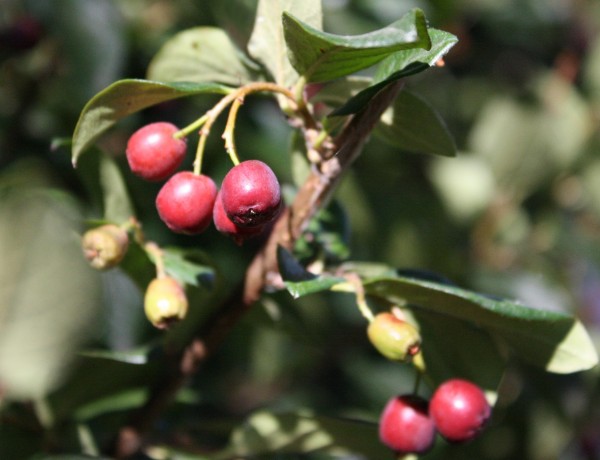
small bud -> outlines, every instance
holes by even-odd
[[[367,334],[371,342],[374,346],[382,355],[391,360],[407,362],[420,351],[421,338],[419,333],[415,327],[409,323],[400,319],[394,315],[386,312],[378,314],[369,325],[367,330]]]
[[[127,232],[123,229],[113,224],[107,224],[89,230],[82,236],[82,247],[85,257],[93,268],[104,270],[114,267],[120,263],[128,250],[129,240]]]
[[[167,277],[153,279],[148,286],[145,294],[144,305],[145,314],[151,323],[156,327],[160,329],[166,329],[172,324],[181,320],[186,316],[188,309],[188,301],[184,290],[180,284],[173,278]]]

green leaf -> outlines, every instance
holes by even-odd
[[[364,89],[336,109],[331,115],[336,116],[353,114],[359,111],[382,89],[389,84],[406,77],[423,71],[434,65],[454,46],[458,40],[453,34],[431,28],[427,30],[431,39],[431,48],[427,50],[419,48],[400,51],[389,56],[380,63],[375,74],[372,85]]]
[[[334,453],[343,458],[351,454],[358,454],[367,458],[386,458],[389,454],[389,450],[379,442],[377,431],[377,423],[340,418],[317,416],[308,411],[280,413],[263,410],[255,413],[239,428],[232,433],[230,445],[225,451],[215,456],[215,460],[241,456],[248,457],[271,453],[308,453],[313,452],[326,453]]]
[[[386,110],[374,131],[375,135],[389,144],[404,151],[434,154],[444,156],[456,156],[456,148],[453,138],[442,119],[434,109],[422,99],[416,95],[407,91],[402,91],[398,96],[390,108]]]
[[[72,364],[78,347],[88,338],[93,326],[97,323],[98,308],[100,303],[100,277],[86,262],[82,254],[78,233],[81,216],[71,201],[57,193],[44,190],[30,191],[17,190],[0,193],[0,250],[2,257],[0,269],[0,378],[5,394],[18,399],[44,396],[62,382],[67,368]]]
[[[322,17],[321,0],[260,0],[258,6],[254,28],[248,46],[248,50],[251,56],[266,67],[271,74],[275,82],[284,86],[292,86],[299,76],[290,63],[281,21],[283,11],[290,13],[316,29],[322,29]]]
[[[419,307],[431,312],[468,322],[499,338],[511,347],[518,357],[544,368],[549,372],[568,373],[590,369],[598,363],[598,354],[589,336],[578,320],[566,314],[530,308],[522,304],[505,300],[500,300],[448,285],[401,277],[395,278],[377,278],[365,281],[365,290],[368,294],[383,297],[392,302]]]
[[[214,269],[206,264],[207,257],[200,250],[173,248],[163,248],[162,252],[164,258],[165,270],[169,275],[186,284],[197,287],[202,286],[206,287],[212,285],[215,275]]]
[[[216,82],[236,86],[258,79],[257,73],[250,68],[250,63],[222,29],[215,27],[197,27],[179,32],[165,43],[152,60],[148,68],[147,79],[152,80],[170,82]]]
[[[296,298],[313,293],[319,292],[330,289],[331,287],[344,281],[345,279],[331,276],[318,276],[306,271],[294,257],[280,245],[277,249],[278,263],[280,272],[284,280],[286,287],[292,296]]]
[[[284,37],[288,46],[290,62],[299,74],[304,76],[308,82],[326,81],[352,74],[360,70],[370,67],[396,51],[417,48],[430,49],[431,43],[423,11],[415,8],[397,21],[382,29],[362,35],[352,36],[343,36],[322,32],[288,13],[283,14]]]
[[[99,177],[103,193],[104,209],[104,219],[111,222],[120,223],[126,222],[130,218],[135,215],[126,185],[120,170],[113,159],[107,155],[102,154],[100,158]]]
[[[90,99],[82,111],[73,134],[72,161],[75,165],[79,157],[99,136],[115,124],[118,120],[150,106],[174,99],[207,93],[220,94],[225,94],[229,91],[228,87],[214,83],[163,83],[154,81],[133,79],[117,81]]]
[[[146,364],[158,350],[157,344],[148,344],[135,349],[127,350],[110,350],[94,349],[84,350],[79,353],[80,356],[91,358],[106,359],[129,364]]]

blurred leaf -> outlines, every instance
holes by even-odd
[[[346,456],[350,454],[361,455],[365,458],[386,458],[389,454],[389,450],[379,442],[376,423],[340,418],[318,416],[306,411],[290,413],[278,413],[267,411],[259,411],[251,416],[243,425],[232,433],[230,445],[225,451],[215,456],[214,460],[226,459],[232,456],[255,456],[268,453],[333,453]]]
[[[152,359],[152,355],[158,351],[158,347],[153,344],[148,344],[135,349],[127,350],[113,350],[89,349],[81,351],[78,355],[90,358],[99,358],[111,360],[129,364],[146,364]]]
[[[589,336],[578,320],[566,314],[535,309],[507,300],[500,300],[448,285],[400,277],[395,278],[377,278],[365,281],[364,286],[367,294],[383,297],[390,301],[401,304],[407,303],[430,311],[471,323],[506,342],[513,350],[517,356],[551,372],[560,373],[568,373],[590,369],[598,363],[597,352]]]
[[[288,13],[284,13],[283,18],[284,35],[289,51],[290,62],[299,74],[303,75],[310,82],[314,82],[330,80],[351,74],[374,65],[394,52],[405,49],[420,48],[429,49],[431,45],[424,14],[421,9],[414,9],[401,18],[385,28],[362,35],[352,36],[343,36],[326,33],[314,28]]]
[[[258,74],[249,67],[250,63],[242,54],[223,30],[216,27],[196,27],[178,33],[166,42],[151,61],[148,69],[147,78],[151,80],[169,82],[191,82],[195,83],[208,82],[215,82],[233,86],[238,86],[258,79]]]
[[[287,87],[293,85],[299,76],[289,62],[282,24],[282,13],[289,12],[317,29],[322,29],[322,19],[321,0],[260,0],[258,7],[254,28],[248,46],[248,50],[251,56],[266,67],[271,74],[275,82]]]
[[[101,155],[99,169],[100,183],[102,188],[104,205],[104,218],[105,220],[119,224],[123,223],[135,215],[126,185],[120,170],[113,159],[106,155]]]
[[[534,92],[535,102],[526,102],[503,96],[494,97],[483,108],[469,136],[470,150],[482,156],[490,165],[499,184],[504,188],[514,190],[514,194],[527,196],[544,182],[573,165],[583,152],[586,143],[593,131],[591,114],[586,103],[571,84],[554,75],[544,75],[535,81]]]
[[[279,269],[285,283],[287,290],[296,298],[313,293],[324,291],[339,283],[344,281],[344,279],[330,276],[318,276],[306,271],[298,261],[283,247],[279,246],[277,252]]]
[[[83,257],[76,229],[81,217],[71,203],[59,195],[41,191],[25,191],[17,189],[0,195],[0,249],[3,259],[0,269],[0,380],[9,397],[30,398],[43,396],[59,384],[65,375],[65,369],[72,363],[76,350],[88,337],[96,320],[100,291],[100,276],[88,266]]]
[[[146,388],[143,387],[139,388],[133,388],[107,396],[91,402],[78,408],[73,417],[80,422],[84,422],[110,412],[114,412],[134,409],[143,405],[147,398],[148,392]]]
[[[228,87],[214,83],[164,83],[146,80],[127,79],[115,82],[89,100],[81,113],[73,135],[72,161],[75,165],[79,157],[99,136],[115,124],[118,120],[150,106],[163,102],[179,98],[208,93],[217,94],[225,94],[229,91]]]
[[[112,460],[108,457],[103,457],[84,455],[44,455],[40,456],[36,456],[31,460],[93,460]]]
[[[428,30],[431,41],[431,49],[418,48],[403,50],[386,57],[379,65],[373,79],[373,84],[361,91],[335,110],[331,115],[349,115],[359,111],[382,89],[389,84],[400,79],[423,71],[436,64],[454,45],[458,40],[453,34],[431,28]]]
[[[429,104],[419,97],[407,91],[402,91],[398,96],[391,107],[386,110],[374,131],[375,135],[389,144],[404,151],[434,154],[444,156],[455,156],[456,148],[453,138],[441,117]]]

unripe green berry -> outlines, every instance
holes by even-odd
[[[160,329],[166,329],[172,324],[181,320],[186,316],[188,309],[188,301],[184,289],[174,278],[168,277],[161,277],[151,281],[146,290],[144,301],[144,307],[145,313],[149,321],[156,327]]]
[[[387,313],[378,313],[368,327],[367,334],[371,342],[380,353],[387,358],[394,361],[410,361],[420,350],[421,338],[417,329],[409,323],[400,319],[393,314]]]
[[[93,268],[101,270],[112,268],[119,264],[126,254],[129,244],[128,232],[114,224],[107,224],[89,230],[85,232],[82,238],[82,247],[85,257]]]

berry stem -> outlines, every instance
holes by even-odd
[[[203,129],[200,134],[195,157],[193,164],[193,170],[194,174],[199,175],[201,174],[202,162],[206,143],[207,135],[203,134]]]
[[[208,118],[208,112],[190,124],[173,134],[173,138],[180,139],[187,136],[200,128],[207,122]]]
[[[356,297],[356,302],[357,306],[363,317],[365,317],[369,323],[374,320],[374,316],[371,310],[366,301],[366,297],[363,285],[358,275],[351,273],[345,275],[346,280],[353,286]]]
[[[234,136],[235,124],[238,111],[240,107],[244,101],[244,96],[239,96],[241,97],[236,98],[232,104],[230,110],[225,130],[222,136],[225,141],[225,148],[233,163],[236,167],[240,162],[237,153]]]
[[[167,276],[164,264],[164,256],[162,251],[160,247],[154,242],[150,241],[144,245],[144,249],[150,258],[154,263],[156,267],[156,272],[157,278],[163,278]]]

